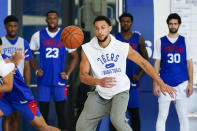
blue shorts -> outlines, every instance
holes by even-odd
[[[130,98],[129,96],[128,108],[138,108],[139,106],[140,100],[139,96],[140,92],[140,87],[138,86],[131,86],[130,89],[129,94]]]
[[[51,98],[52,96],[54,100],[55,101],[62,101],[67,100],[67,86],[52,86],[40,85],[38,86],[37,95],[37,100],[40,102],[49,102]]]
[[[0,98],[0,109],[4,114],[4,116],[7,116],[13,112],[18,111],[23,115],[25,119],[29,121],[33,120],[35,116],[41,116],[41,114],[38,107],[37,106],[36,101],[34,100],[27,102],[29,101],[20,101],[20,103],[15,102],[11,102],[4,98]]]

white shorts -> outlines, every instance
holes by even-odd
[[[188,85],[188,81],[184,81],[184,82],[172,88],[176,89],[177,92],[176,93],[177,95],[174,94],[175,97],[173,98],[171,98],[169,94],[166,92],[166,96],[163,95],[161,91],[160,93],[160,97],[158,98],[158,102],[163,101],[172,101],[186,99],[187,97],[186,93],[186,89]]]

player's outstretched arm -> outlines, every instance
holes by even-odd
[[[159,97],[160,95],[160,89],[156,81],[153,81],[153,93],[154,95]],[[154,68],[157,74],[159,74],[160,67],[160,63],[161,61],[157,59],[156,59],[154,63]]]
[[[11,62],[15,64],[16,65],[17,65],[25,58],[29,56],[30,55],[25,55],[28,50],[26,50],[23,52],[22,53],[22,48],[20,51],[17,47],[16,53],[12,54],[12,57]]]
[[[142,57],[148,61],[149,61],[149,59],[145,44],[145,42],[142,36],[140,36],[139,43],[139,53]],[[140,68],[138,72],[138,74],[137,72],[134,76],[133,74],[132,80],[135,81],[139,81],[143,74],[144,74],[144,70],[143,70]]]
[[[139,53],[134,50],[130,47],[129,46],[128,59],[130,59],[131,60],[140,66],[148,75],[152,77],[154,81],[156,81],[160,88],[161,92],[165,95],[165,92],[168,92],[171,97],[174,98],[174,93],[176,93],[176,90],[164,83],[157,73],[156,72],[151,64],[141,56],[140,55]]]
[[[81,56],[80,71],[80,78],[81,82],[87,84],[87,85],[91,85],[96,86],[94,85],[99,85],[105,88],[110,88],[116,85],[115,84],[116,81],[114,77],[105,77],[101,79],[97,79],[92,77],[92,76],[89,75],[91,67],[91,66],[88,59],[83,50],[81,52]]]

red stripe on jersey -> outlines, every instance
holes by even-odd
[[[0,98],[2,98],[2,93],[0,93]]]
[[[65,91],[64,89],[65,97],[67,97],[67,92],[68,88],[69,87],[65,86]]]
[[[29,102],[28,105],[34,116],[36,115],[37,111],[37,105],[35,100],[33,100]]]

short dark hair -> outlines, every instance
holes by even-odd
[[[4,22],[5,26],[8,22],[17,22],[18,24],[18,18],[16,16],[12,15],[8,15],[4,20]]]
[[[111,26],[111,22],[109,18],[105,16],[97,16],[94,21],[93,24],[94,24],[98,21],[104,21],[110,26]]]
[[[119,20],[121,23],[121,19],[124,17],[128,17],[132,20],[130,21],[133,22],[133,18],[132,14],[128,13],[123,13],[120,17],[119,15]]]
[[[172,19],[177,19],[179,24],[181,24],[181,17],[176,13],[171,13],[168,17],[166,21],[168,25],[170,23],[168,22]]]
[[[0,37],[0,45],[2,45],[2,41]]]
[[[59,16],[58,12],[54,10],[51,10],[46,13],[46,17],[48,17],[48,14],[51,13],[56,13],[57,16]]]

